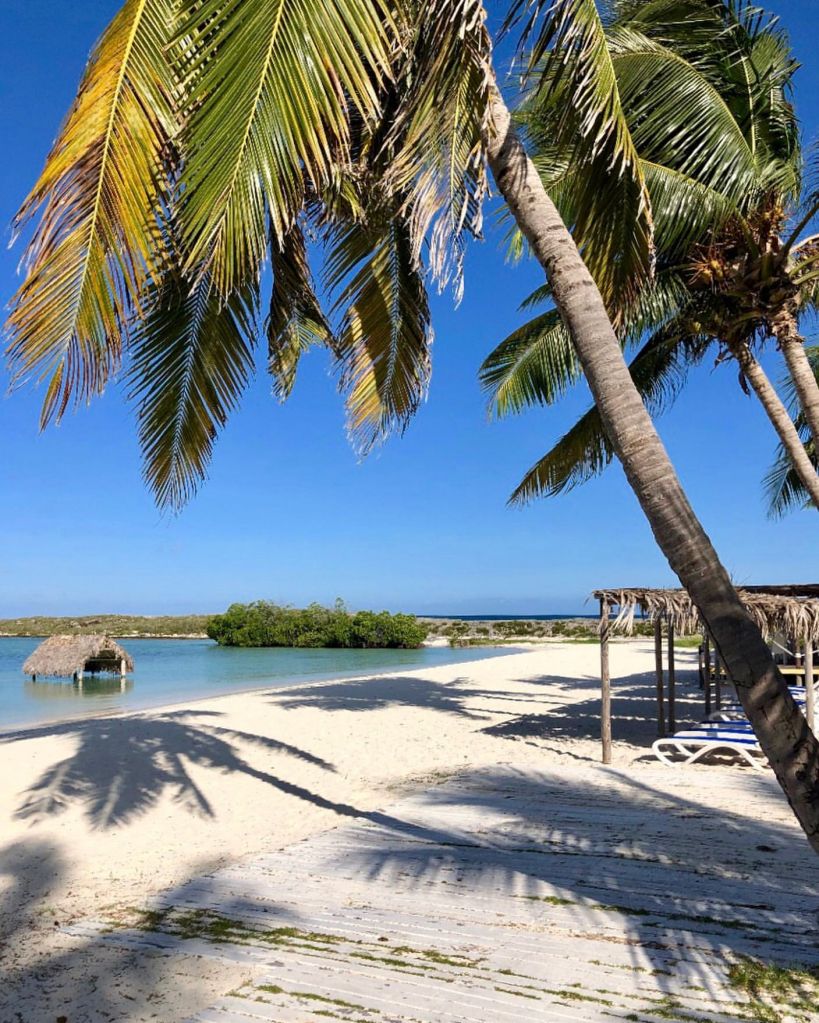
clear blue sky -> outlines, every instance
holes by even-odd
[[[434,300],[434,372],[430,397],[403,438],[397,437],[361,464],[345,442],[342,408],[325,354],[314,352],[305,360],[294,396],[285,408],[273,402],[263,373],[217,445],[210,481],[178,518],[161,517],[141,481],[133,415],[119,386],[42,436],[36,426],[41,394],[29,389],[0,401],[0,509],[0,615],[113,611],[150,613],[219,610],[230,601],[265,597],[295,603],[344,597],[353,605],[436,612],[581,611],[590,590],[599,585],[672,583],[673,579],[618,468],[567,496],[511,511],[504,501],[523,471],[566,429],[588,401],[582,390],[554,410],[537,411],[500,424],[488,424],[475,372],[491,346],[522,320],[516,305],[540,278],[535,268],[504,266],[498,235],[489,230],[487,242],[470,250],[465,300],[456,312],[448,295]],[[690,496],[726,565],[739,582],[814,581],[819,577],[815,513],[803,512],[778,523],[766,521],[759,482],[775,447],[769,426],[755,402],[741,394],[732,368],[707,365],[694,374],[682,398],[658,425]],[[112,0],[29,0],[0,9],[0,133],[5,153],[0,168],[0,222],[7,224],[34,178],[76,86],[88,49],[118,5]],[[797,100],[808,139],[819,136],[819,63],[815,0],[775,0],[805,66],[797,78]],[[0,254],[0,287],[5,301],[13,291],[18,250]],[[777,359],[770,358],[767,368],[778,377]]]

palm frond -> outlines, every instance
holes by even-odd
[[[638,154],[624,107],[603,20],[594,0],[513,0],[508,23],[522,23],[522,41],[530,46],[529,73],[537,72],[536,102],[550,126],[554,148],[584,166],[585,173],[576,178],[577,200],[572,224],[574,236],[610,310],[617,316],[619,299],[630,296],[651,271],[653,223],[650,200],[642,174]]]
[[[491,43],[484,25],[485,9],[482,0],[429,0],[416,9],[394,91],[401,96],[379,155],[387,161],[385,183],[392,192],[405,197],[402,213],[410,226],[415,262],[420,265],[422,244],[428,243],[428,268],[441,289],[453,280],[457,299],[462,295],[463,233],[480,236],[482,225],[482,202],[486,189],[486,169],[482,151],[488,106]]]
[[[499,418],[537,404],[551,404],[560,398],[582,375],[569,333],[557,311],[551,310],[534,318],[508,336],[484,361],[478,373],[482,386],[488,392],[490,413]]]
[[[331,236],[331,247],[327,262],[326,281],[328,289],[337,295],[333,310],[343,314],[335,342],[340,372],[340,387],[346,394],[348,431],[355,448],[365,453],[396,428],[404,429],[426,394],[430,375],[431,321],[425,284],[415,261],[410,228],[399,218],[393,217],[382,229],[374,232],[355,222],[338,226]]]
[[[813,506],[811,500],[783,445],[779,444],[777,448],[775,460],[763,479],[763,486],[767,504],[768,516],[774,519],[783,518],[787,513]],[[815,448],[806,423],[802,420],[797,425],[808,455],[815,468],[819,472],[819,459],[817,459]]]
[[[132,364],[129,369],[130,398],[136,402],[145,479],[161,508],[180,509],[204,480],[218,430],[224,426],[252,376],[258,289],[255,284],[225,300],[204,273],[192,288],[177,275],[169,275],[154,298],[151,313],[136,326],[131,342]]]
[[[304,234],[299,226],[295,226],[280,244],[274,235],[271,239],[271,258],[273,274],[273,286],[266,328],[268,343],[268,366],[273,382],[273,393],[281,401],[285,401],[293,390],[299,359],[313,344],[330,344],[332,338],[331,331],[315,293],[307,256]]]
[[[537,497],[552,496],[568,491],[599,474],[610,464],[614,453],[606,435],[598,410],[594,406],[541,458],[529,469],[510,497],[510,504],[523,504]],[[657,416],[675,400],[683,384],[688,366],[700,356],[696,349],[689,346],[690,339],[679,331],[667,327],[648,340],[629,365],[631,376],[652,415]]]
[[[581,378],[582,374],[570,337],[556,310],[548,310],[519,327],[493,350],[482,365],[479,374],[483,388],[488,392],[490,413],[499,418],[522,411],[526,407],[554,403]],[[623,314],[620,336],[623,347],[640,342],[647,332],[655,333],[680,316],[688,298],[687,288],[677,274],[667,271],[645,286]],[[540,287],[524,301],[523,307],[537,304],[549,296],[549,292]],[[645,358],[637,368],[644,366]]]
[[[121,328],[140,303],[140,296],[162,256],[157,219],[169,196],[168,171],[169,144],[176,130],[175,109],[176,81],[164,54],[173,25],[173,0],[128,0],[96,44],[82,79],[77,96],[35,186],[14,221],[17,230],[36,216],[40,220],[24,255],[26,279],[12,300],[7,329],[10,336],[8,355],[15,382],[32,376],[48,382],[41,414],[42,425],[61,417],[71,402],[85,400],[101,390],[121,359]]]
[[[187,94],[188,122],[185,133],[185,195],[181,210],[183,239],[190,267],[207,266],[217,289],[226,295],[258,272],[266,256],[269,221],[280,242],[289,232],[304,201],[305,181],[318,191],[328,183],[349,147],[351,109],[366,121],[375,119],[380,107],[379,85],[388,71],[396,29],[387,5],[379,0],[183,0],[177,41]]]
[[[698,67],[684,59],[679,53],[635,32],[622,29],[609,33],[612,60],[623,105],[628,112],[633,141],[642,159],[668,167],[739,204],[759,188],[758,170],[753,151],[734,115],[717,86],[711,83]]]

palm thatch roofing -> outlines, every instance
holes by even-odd
[[[63,635],[50,637],[40,644],[24,663],[23,672],[28,675],[59,676],[71,677],[82,672],[112,672],[120,675],[123,661],[126,673],[134,672],[134,662],[130,655],[109,636],[93,635]]]
[[[801,643],[808,642],[819,646],[819,584],[783,585],[737,587],[737,592],[743,604],[766,638],[779,634],[793,638]],[[608,621],[609,631],[629,635],[633,632],[635,616],[639,610],[651,621],[660,620],[672,625],[678,634],[690,634],[703,631],[703,622],[687,591],[683,589],[613,588],[594,591],[594,596],[608,609],[617,609],[613,618]]]

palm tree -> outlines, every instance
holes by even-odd
[[[788,411],[753,353],[772,339],[784,349],[783,322],[794,326],[816,307],[816,282],[811,277],[819,251],[816,239],[795,240],[799,231],[785,231],[785,207],[796,199],[801,167],[797,122],[788,98],[794,65],[787,39],[774,22],[763,20],[757,12],[726,9],[726,30],[704,38],[691,23],[681,24],[666,5],[647,4],[632,11],[629,4],[607,30],[607,44],[628,124],[633,125],[638,156],[655,223],[655,273],[638,295],[613,295],[610,302],[624,347],[640,346],[630,366],[635,384],[655,414],[674,399],[688,367],[699,363],[711,348],[736,361],[742,386],[753,388],[775,428],[804,491],[819,508],[819,478]],[[549,309],[514,332],[484,361],[482,378],[498,416],[558,399],[581,375],[560,315]],[[523,118],[544,183],[566,217],[578,224],[575,233],[599,282],[608,281],[630,236],[613,232],[599,245],[585,185],[596,169],[571,159],[571,150],[555,146],[555,122],[563,116],[553,96],[544,105],[537,96],[524,109]],[[597,410],[592,409],[529,470],[511,497],[513,502],[558,493],[602,471],[613,456]],[[713,125],[712,159],[706,164],[686,133],[680,132],[680,116],[691,118],[686,103]],[[664,40],[662,58],[633,32],[636,23],[651,41]],[[647,51],[656,63],[659,87],[644,78]],[[536,306],[550,299],[548,288],[540,288],[523,305]],[[804,207],[815,210],[815,197],[807,196]]]
[[[164,503],[183,501],[203,474],[216,430],[238,399],[251,369],[263,266],[269,253],[275,280],[267,323],[269,360],[280,395],[288,393],[300,351],[313,342],[330,344],[339,364],[352,434],[364,448],[413,414],[428,380],[430,331],[425,276],[458,282],[464,233],[478,230],[487,167],[547,275],[615,449],[665,554],[707,621],[778,778],[811,842],[819,849],[819,749],[680,486],[627,369],[602,297],[515,131],[495,77],[482,3],[471,0],[128,0],[93,53],[76,101],[21,216],[41,218],[27,253],[27,276],[14,301],[9,323],[11,361],[18,377],[40,374],[48,380],[43,417],[47,421],[102,389],[126,352],[130,357],[148,479]],[[527,45],[567,58],[565,75],[542,75],[542,87],[570,90],[586,126],[581,148],[620,168],[638,198],[642,196],[617,94],[605,69],[602,23],[593,0],[527,3],[512,2],[510,18],[531,14],[522,34]],[[305,254],[308,234],[327,246],[326,279],[335,301],[329,322],[319,309]],[[629,269],[636,277],[650,269],[652,224],[647,203],[639,202],[640,239],[630,254]]]

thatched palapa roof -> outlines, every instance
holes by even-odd
[[[113,671],[119,673],[121,661],[125,661],[125,671],[131,673],[134,669],[134,661],[125,650],[109,637],[102,635],[64,635],[49,637],[30,655],[23,666],[23,672],[28,675],[59,676],[69,677],[84,671]]]
[[[819,646],[819,584],[783,586],[758,586],[738,587],[737,592],[742,602],[767,639],[778,633],[801,642],[810,642]],[[689,634],[702,631],[703,625],[698,612],[685,589],[618,588],[594,591],[594,597],[601,600],[610,608],[617,608],[617,613],[609,624],[609,630],[629,635],[633,630],[635,616],[638,610],[652,620],[660,619],[674,626],[675,631],[680,634]]]

